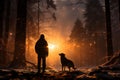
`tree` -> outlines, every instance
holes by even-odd
[[[0,0],[0,65],[1,67],[4,62],[4,58],[3,47],[3,21],[4,9],[5,0]]]
[[[5,0],[1,0],[0,3],[0,39],[2,39],[3,26],[3,20],[4,8],[4,4]]]
[[[27,21],[26,23],[27,9],[27,0],[18,0],[17,13],[17,19],[16,30],[15,45],[14,57],[12,63],[11,62],[10,67],[17,68],[21,68],[26,66],[26,62],[25,53],[26,49],[25,51],[26,47],[26,27]],[[52,7],[52,8],[56,9],[56,7],[53,3],[53,0],[48,0],[48,3],[46,2],[49,7],[48,8]],[[41,5],[39,6],[43,5],[43,0],[38,0],[37,4],[38,3],[39,4],[40,2]],[[30,0],[29,3],[32,1],[32,2],[37,3],[35,2],[37,1]],[[41,12],[38,12],[38,14],[41,14]],[[37,16],[38,18],[40,17],[38,16]],[[40,7],[39,9],[41,9]]]
[[[101,4],[100,5],[100,1],[98,0],[87,0],[85,12],[84,17],[85,15],[85,28],[86,28],[88,32],[87,36],[88,34],[88,39],[90,42],[90,47],[93,46],[94,48],[94,49],[96,56],[93,57],[97,57],[96,58],[105,56],[106,50],[106,46],[105,37],[106,37],[105,30],[105,14]],[[103,45],[104,43],[105,45]]]
[[[113,54],[113,50],[112,37],[111,24],[111,19],[110,6],[110,2],[109,1],[111,0],[105,0],[105,4],[106,18],[106,22],[107,36],[107,54],[108,56],[112,56]]]
[[[119,21],[120,19],[120,1],[118,0],[119,4]]]
[[[27,0],[18,0],[17,13],[17,17],[16,30],[15,45],[14,57],[12,62],[10,66],[10,67],[17,68],[22,68],[26,66],[26,62],[24,61],[26,61],[25,56],[26,42],[26,17],[27,9],[26,11],[27,7]]]
[[[5,0],[5,9],[4,22],[4,27],[5,25],[4,32],[4,38],[3,36],[4,40],[3,38],[4,42],[4,51],[3,49],[4,53],[5,59],[4,62],[4,63],[7,67],[8,61],[7,57],[7,53],[8,39],[9,34],[10,22],[10,8],[11,8],[10,4],[11,4],[10,0]]]
[[[86,41],[87,43],[86,38],[86,30],[83,26],[83,23],[79,20],[81,19],[76,19],[75,23],[74,24],[73,28],[70,35],[70,44],[72,44],[72,48],[74,49],[74,55],[73,55],[75,62],[78,62],[74,64],[76,64],[76,66],[78,66],[82,65],[82,66],[88,62],[88,61],[85,60],[86,52],[87,47],[86,46]],[[78,61],[79,59],[79,63]]]
[[[42,31],[46,29],[46,27],[52,28],[51,26],[55,25],[52,23],[56,20],[55,13],[56,7],[54,3],[54,0],[33,0],[35,1],[31,0],[28,0],[27,9],[27,32],[26,37],[27,35],[26,40],[27,44],[26,45],[27,49],[26,47],[26,58],[27,60],[32,62],[35,63],[36,61],[34,57],[33,56],[33,55],[36,56],[34,52],[34,46],[37,39],[39,38],[40,34],[41,32],[42,34]],[[48,24],[48,26],[45,25]],[[49,4],[49,8],[48,6]]]
[[[85,12],[86,10],[85,15],[84,13],[86,20],[85,18],[86,23],[85,26],[88,30],[88,31],[90,34],[91,35],[95,33],[96,32],[100,31],[104,31],[105,29],[105,14],[99,0],[87,0],[86,7]]]
[[[83,27],[83,26],[82,22],[78,19],[76,19],[75,24],[73,27],[70,37],[71,39],[71,41],[78,43],[79,46],[79,42],[84,40],[86,31],[85,30]]]
[[[119,30],[120,25],[120,21],[119,18],[120,20],[119,15],[120,15],[119,12],[119,0],[110,0],[110,5],[111,19],[111,24],[112,32],[112,36],[113,46],[114,52],[117,52],[120,48],[119,44],[120,46],[120,41],[119,43],[120,39],[119,37],[120,35],[120,28]]]

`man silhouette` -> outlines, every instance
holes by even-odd
[[[44,34],[41,34],[39,40],[36,42],[35,46],[35,50],[38,55],[38,73],[40,73],[41,69],[41,61],[42,63],[42,73],[44,73],[46,68],[46,58],[48,55],[48,44],[46,40],[45,39]]]

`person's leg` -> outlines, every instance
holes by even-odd
[[[44,74],[46,67],[46,57],[43,57],[42,60],[42,68],[43,66],[42,71]]]
[[[41,58],[38,54],[38,73],[40,73],[41,69]]]

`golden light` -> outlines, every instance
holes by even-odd
[[[61,35],[57,34],[51,34],[54,32],[52,31],[49,32],[53,32],[50,34],[51,33],[47,34],[49,33],[43,33],[45,34],[45,38],[47,41],[48,42],[49,54],[47,58],[47,66],[49,66],[53,67],[58,68],[58,67],[60,64],[60,56],[58,54],[62,52],[63,52],[69,56],[69,53],[74,53],[70,51],[74,48],[71,48],[70,44],[66,43],[65,40]],[[36,41],[40,38],[37,38],[37,39],[31,36],[31,38],[30,36],[28,40],[27,38],[26,47],[27,45],[26,49],[27,47],[26,52],[27,60],[36,64],[37,64],[37,55],[35,51],[35,45]]]
[[[48,46],[48,47],[50,50],[54,50],[56,46],[55,44],[51,44],[51,42]]]

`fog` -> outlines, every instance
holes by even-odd
[[[104,56],[105,58],[106,53],[103,53],[99,52],[99,48],[103,48],[95,46],[96,43],[94,39],[93,42],[95,44],[90,43],[87,37],[86,36],[86,40],[84,42],[80,41],[77,42],[71,41],[71,36],[70,38],[73,29],[75,25],[76,20],[79,19],[83,25],[82,27],[85,28],[85,14],[86,0],[54,0],[56,5],[56,10],[49,8],[51,9],[47,9],[46,7],[46,3],[45,5],[44,2],[38,7],[38,3],[36,2],[29,3],[27,7],[27,19],[26,44],[26,60],[36,64],[37,66],[37,55],[35,51],[35,44],[38,39],[39,39],[40,35],[41,34],[45,34],[45,39],[47,40],[49,49],[49,55],[47,58],[47,66],[57,69],[61,69],[61,66],[59,53],[65,53],[66,57],[74,62],[75,66],[75,67],[80,68],[78,67],[92,66],[97,65],[104,62],[105,61]],[[13,46],[14,46],[15,32],[16,20],[16,8],[14,7],[12,11],[10,12],[15,14],[14,17],[12,14],[11,18],[14,19],[11,21],[12,27],[10,28],[8,44],[8,52],[14,52],[14,47],[10,47]],[[10,61],[12,61],[13,55],[14,54],[10,54],[7,56],[11,56]],[[80,1],[80,4],[76,4],[77,1]],[[79,31],[77,35],[82,34]],[[102,5],[104,5],[103,2],[102,0]],[[38,17],[39,19],[39,24],[38,21]],[[82,35],[83,37],[86,35]],[[38,14],[39,12],[39,16]],[[104,40],[103,42],[105,42]],[[99,58],[101,59],[98,59]]]
[[[40,33],[45,34],[45,37],[48,42],[49,48],[49,56],[47,58],[47,66],[50,66],[59,69],[61,65],[60,62],[60,56],[58,54],[62,52],[65,53],[67,58],[73,60],[75,62],[73,55],[74,55],[74,50],[73,44],[69,43],[71,31],[74,25],[75,20],[78,18],[80,18],[82,22],[84,21],[83,17],[84,9],[85,4],[81,4],[79,7],[72,4],[75,4],[75,2],[74,0],[68,1],[70,0],[56,0],[55,2],[57,6],[57,11],[53,10],[54,13],[55,11],[55,15],[57,20],[53,20],[51,16],[50,20],[48,19],[39,22],[39,29],[38,26],[38,17],[37,13],[38,9],[38,5],[37,3],[27,8],[30,8],[29,12],[28,10],[30,17],[31,15],[32,21],[31,23],[28,19],[28,21],[27,38],[28,36],[27,40],[26,45],[27,43],[26,50],[26,56],[27,60],[28,60],[34,63],[37,63],[37,56],[34,49],[35,43],[39,37]],[[46,13],[45,12],[44,17],[40,15],[41,16],[39,16],[41,20],[41,17],[46,18],[50,17],[51,11],[50,13]],[[31,29],[32,28],[30,26],[36,27]],[[32,22],[32,26],[31,24]]]

